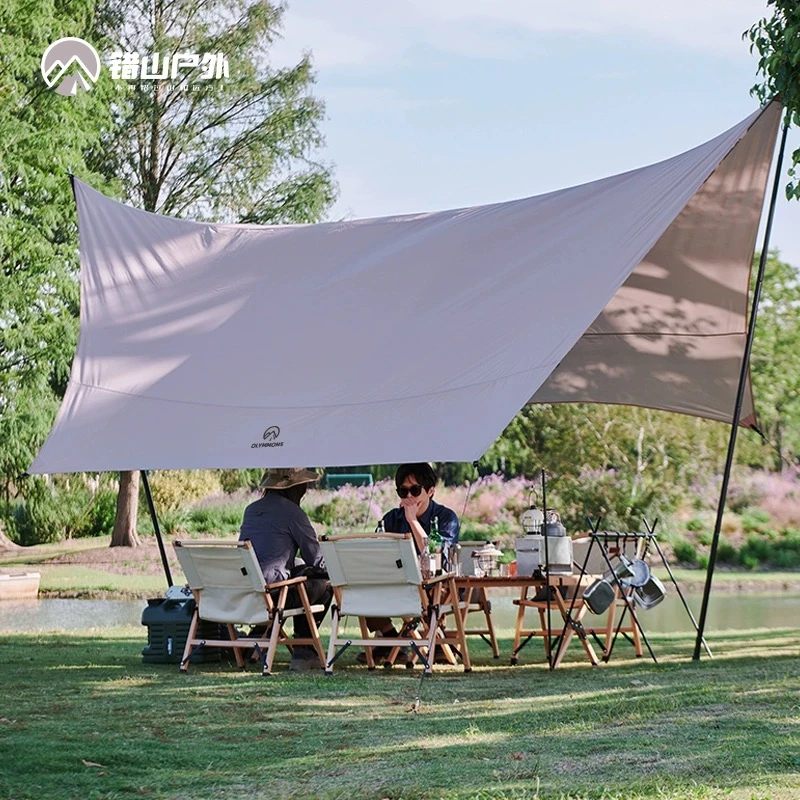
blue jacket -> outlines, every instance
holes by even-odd
[[[458,518],[455,512],[431,499],[425,512],[418,520],[426,533],[430,535],[431,521],[434,516],[438,517],[439,532],[444,544],[454,544],[458,542],[460,527]],[[388,511],[383,518],[385,532],[392,533],[409,533],[410,529],[402,506]]]

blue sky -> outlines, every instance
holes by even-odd
[[[282,39],[271,52],[276,64],[290,63],[304,51],[311,51],[318,74],[316,94],[326,101],[324,161],[333,164],[341,195],[330,217],[351,218],[426,211],[508,200],[590,181],[667,158],[712,138],[755,110],[758,104],[748,93],[755,80],[756,61],[740,34],[766,12],[766,0],[673,0],[668,4],[630,0],[414,0],[386,4],[377,0],[289,0]],[[771,242],[790,263],[800,267],[800,202],[787,202],[781,192]],[[789,146],[800,147],[800,131],[791,131]]]

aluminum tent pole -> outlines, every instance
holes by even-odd
[[[158,522],[154,504],[150,488],[146,470],[141,470],[140,472],[150,513],[159,550],[167,581],[168,588],[172,586],[173,582],[169,565],[162,536]]]
[[[710,553],[693,657],[693,660],[699,660],[702,646],[704,642],[703,637],[721,527],[742,407],[757,316],[758,307],[768,255],[770,238],[786,143],[789,124],[787,119],[784,123],[778,154],[769,209],[753,297],[752,306],[744,349],[728,448]]]

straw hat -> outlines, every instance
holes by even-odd
[[[320,477],[317,472],[303,468],[271,468],[265,472],[259,485],[260,489],[287,489],[296,485],[304,483],[314,482]]]

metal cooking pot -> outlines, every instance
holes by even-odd
[[[666,591],[662,582],[656,576],[651,575],[648,581],[643,585],[634,589],[633,596],[634,600],[638,606],[644,610],[648,610],[659,604],[663,600],[666,595]]]
[[[614,601],[615,597],[614,587],[604,577],[593,582],[583,593],[583,599],[591,612],[595,614],[603,614],[611,605]]]
[[[619,563],[611,570],[604,573],[603,578],[613,585],[615,576],[620,582],[625,587],[629,586],[638,587],[644,586],[650,578],[650,568],[644,560],[637,558],[629,559],[624,555],[619,555]]]

